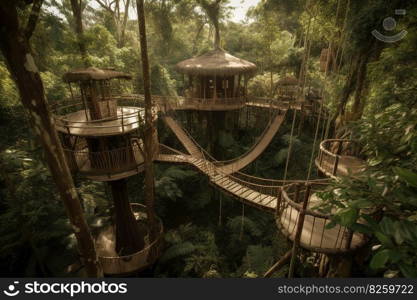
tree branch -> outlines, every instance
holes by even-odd
[[[36,27],[38,21],[41,8],[42,4],[43,4],[43,0],[34,0],[32,6],[31,11],[24,33],[25,37],[29,40],[33,33]]]

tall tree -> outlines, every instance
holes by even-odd
[[[110,14],[114,23],[116,31],[116,35],[117,45],[120,49],[124,46],[125,42],[125,34],[128,17],[128,13],[130,5],[130,0],[123,0],[123,7],[122,9],[121,6],[122,1],[118,0],[96,0],[96,4],[97,3],[106,11]],[[121,12],[123,8],[123,15]]]
[[[19,1],[5,0],[0,6],[0,47],[7,64],[9,72],[14,80],[19,91],[22,104],[27,109],[30,123],[44,150],[47,163],[52,174],[65,207],[77,240],[80,253],[84,259],[87,275],[91,277],[100,277],[102,273],[91,233],[85,220],[80,201],[77,193],[59,140],[49,111],[41,77],[34,61],[28,41],[25,34],[25,30],[20,26],[17,9],[31,3],[31,0],[23,0]]]
[[[221,46],[220,35],[220,20],[222,9],[221,3],[227,1],[221,0],[196,0],[206,13],[214,28],[215,32],[214,43],[214,48],[218,50]]]
[[[147,210],[148,221],[150,225],[150,239],[151,241],[155,239],[157,234],[156,230],[157,228],[156,215],[154,209],[155,187],[153,161],[153,155],[155,150],[153,138],[154,140],[155,130],[153,124],[152,101],[150,89],[150,79],[148,55],[147,45],[146,28],[144,8],[144,0],[136,0],[137,8],[139,32],[141,51],[141,57],[144,89],[145,105],[145,121],[144,140],[145,178],[145,198]]]
[[[75,32],[77,36],[77,40],[78,46],[80,51],[84,66],[89,68],[90,64],[90,63],[85,42],[83,25],[82,20],[82,14],[84,6],[83,1],[84,0],[71,0],[71,6],[73,14],[74,20],[74,24],[73,24]]]

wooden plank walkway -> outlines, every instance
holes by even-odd
[[[246,153],[238,158],[231,161],[231,162],[218,167],[218,170],[222,173],[227,174],[231,174],[242,169],[258,158],[262,154],[278,131],[285,119],[285,113],[283,114],[277,114],[254,146]],[[184,146],[188,153],[197,158],[203,158],[201,151],[195,143],[182,128],[172,117],[164,116],[163,119]]]
[[[163,118],[164,122],[168,125],[183,145],[189,154],[190,154],[194,157],[198,158],[202,158],[202,154],[200,150],[194,142],[195,141],[192,141],[188,135],[183,129],[172,117],[168,116],[164,116]]]
[[[237,159],[233,160],[232,162],[219,167],[218,166],[219,171],[225,174],[231,174],[242,169],[251,163],[259,157],[264,151],[270,143],[278,131],[282,124],[285,119],[285,114],[277,114],[272,121],[265,132],[259,139],[255,146],[253,147],[246,153]]]
[[[217,188],[244,203],[273,214],[276,214],[277,197],[261,193],[243,184],[231,176],[216,173],[216,167],[210,162],[203,159],[198,159],[186,154],[180,155],[174,155],[160,154],[157,158],[158,161],[174,163],[186,163],[193,166],[208,177],[211,183]],[[344,248],[348,238],[347,231],[345,227],[338,225],[328,230],[325,226],[330,222],[327,219],[306,215],[300,241],[300,246],[304,248],[317,252],[334,253],[348,251]],[[299,215],[299,211],[287,205],[276,220],[278,226],[281,230],[290,240],[294,241]],[[357,233],[353,233],[350,249],[355,249],[361,246],[364,242],[364,236]],[[309,209],[318,205],[320,199],[313,194],[310,198]]]
[[[219,174],[214,164],[202,158],[196,158],[191,155],[182,154],[184,155],[177,154],[179,155],[160,154],[156,160],[158,161],[176,163],[186,163],[191,165],[207,176],[213,185],[222,190],[235,197],[239,200],[248,204],[267,211],[271,213],[275,212],[277,198],[269,195],[263,194],[248,187],[226,175]]]

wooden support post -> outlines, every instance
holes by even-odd
[[[340,141],[338,143],[338,147],[336,153],[335,161],[333,167],[332,175],[335,176],[337,172],[339,160],[339,156],[342,148],[342,143],[344,142]]]
[[[305,213],[310,195],[311,187],[310,185],[306,185],[306,188],[302,207],[299,212],[299,217],[298,219],[296,233],[294,239],[291,257],[290,267],[289,271],[288,278],[293,278],[295,266],[295,262],[298,250],[305,217]]]
[[[275,217],[277,218],[280,217],[279,214],[280,209],[281,205],[282,197],[282,188],[279,188],[278,194],[277,197],[275,213]]]
[[[353,232],[350,230],[346,230],[348,231],[344,234],[346,235],[345,238],[345,243],[344,248],[346,249],[350,249],[352,240],[353,238]]]
[[[271,275],[277,271],[283,266],[286,264],[287,264],[291,257],[291,250],[290,250],[286,252],[284,256],[281,257],[269,270],[265,272],[263,276],[264,278],[268,278],[272,276]]]
[[[297,203],[298,203],[300,191],[300,183],[297,183],[295,186],[295,191],[294,202]]]

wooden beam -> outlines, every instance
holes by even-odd
[[[266,278],[268,278],[272,276],[272,274],[279,270],[282,267],[290,261],[292,251],[290,250],[289,250],[268,270],[264,273],[263,277]]]

